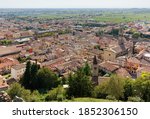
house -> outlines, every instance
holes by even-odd
[[[21,51],[21,47],[13,46],[7,46],[9,47],[4,46],[0,46],[0,57],[2,57],[12,55],[19,54]]]
[[[111,45],[107,46],[109,47],[104,48],[101,54],[102,59],[106,61],[115,61],[117,57],[124,56],[124,55],[131,56],[132,56],[133,50],[133,43],[129,41],[126,41],[126,39],[120,38],[119,38],[117,42],[118,42],[118,43]]]
[[[13,78],[17,80],[20,80],[21,77],[24,73],[26,69],[26,65],[24,64],[17,64],[19,65],[12,66],[11,71],[11,78]]]
[[[131,78],[132,77],[129,73],[125,68],[119,68],[119,69],[115,71],[115,75],[116,74],[122,77]]]
[[[16,60],[11,58],[0,58],[0,74],[6,74],[10,72],[12,66],[17,65],[15,64],[19,64],[20,63]]]
[[[119,69],[119,66],[114,64],[114,63],[109,61],[105,61],[99,64],[99,69],[104,72],[107,73],[112,74],[110,73],[115,73],[115,71]]]

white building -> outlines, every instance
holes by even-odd
[[[26,65],[24,64],[18,64],[20,65],[16,65],[11,68],[11,78],[13,78],[17,80],[19,80],[24,73],[26,68]]]

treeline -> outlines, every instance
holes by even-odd
[[[149,102],[150,100],[150,73],[143,73],[141,76],[136,79],[126,78],[120,77],[116,75],[112,75],[109,80],[103,82],[99,85],[95,87],[94,92],[94,97],[98,98],[109,99],[115,99],[119,101],[119,100],[126,101],[140,102],[141,101]]]
[[[93,86],[91,79],[91,71],[90,67],[87,62],[83,67],[78,68],[78,69],[75,73],[71,73],[67,76],[69,77],[58,77],[58,75],[46,68],[41,68],[35,63],[31,64],[31,62],[27,62],[26,69],[26,70],[23,76],[20,81],[20,84],[18,83],[13,84],[8,91],[8,93],[12,99],[16,96],[20,96],[21,97],[27,101],[51,101],[55,100],[62,101],[66,99],[70,99],[73,97],[88,97],[92,96]],[[64,88],[63,85],[69,85],[69,88]],[[29,97],[36,97],[37,99],[33,98],[35,99]]]
[[[79,97],[88,97],[105,99],[122,101],[130,101],[137,102],[144,101],[149,102],[150,100],[150,73],[144,73],[138,78],[134,80],[130,78],[126,78],[115,75],[111,75],[110,79],[103,81],[97,86],[93,85],[92,78],[91,68],[87,62],[83,67],[78,68],[74,73],[70,73],[67,77],[58,77],[58,75],[46,68],[40,68],[36,63],[34,64],[29,63],[31,62],[27,62],[26,69],[26,70],[23,76],[20,81],[20,84],[18,83],[11,85],[9,90],[7,91],[10,96],[12,99],[16,96],[20,96],[21,97],[26,101],[64,101]]]
[[[24,74],[20,81],[21,84],[24,88],[29,89],[32,91],[35,90],[37,90],[41,92],[41,91],[44,92],[58,86],[59,82],[58,80],[58,76],[50,70],[47,68],[40,68],[40,66],[35,63],[31,63],[29,60],[26,65],[26,69]]]
[[[0,45],[8,45],[12,44],[12,41],[10,40],[0,40]]]
[[[64,34],[72,33],[71,32],[71,30],[67,29],[64,30],[58,30],[56,33],[56,31],[47,32],[43,33],[37,34],[37,37],[41,38],[42,37],[55,36],[57,32],[59,35]]]

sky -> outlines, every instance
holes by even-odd
[[[0,8],[150,8],[150,0],[0,0]]]

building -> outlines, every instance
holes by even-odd
[[[12,55],[19,54],[21,52],[21,48],[16,46],[7,46],[9,47],[4,46],[0,46],[0,57],[2,57]]]
[[[24,64],[18,64],[20,65],[16,65],[11,68],[11,78],[13,78],[17,80],[19,80],[24,73],[26,68],[26,65]]]
[[[17,60],[10,58],[0,58],[0,74],[5,74],[10,73],[11,69],[11,67],[19,63]]]
[[[98,80],[99,72],[99,68],[97,58],[98,57],[94,56],[93,61],[92,69],[92,73],[93,77],[92,75],[92,80],[96,86],[97,84],[98,86]]]
[[[9,86],[8,85],[6,82],[6,81],[4,77],[0,75],[0,91],[4,91],[8,89]]]

